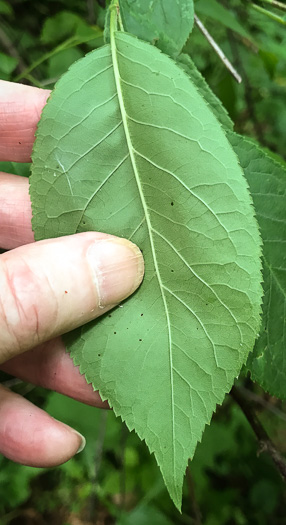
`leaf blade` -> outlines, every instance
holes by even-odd
[[[259,236],[247,188],[235,156],[219,124],[185,73],[159,51],[127,34],[116,33],[114,37],[113,60],[110,46],[97,50],[79,62],[62,78],[44,111],[36,142],[31,187],[34,218],[32,222],[38,238],[96,229],[132,239],[143,250],[146,267],[144,283],[133,297],[107,316],[64,337],[76,365],[127,424],[129,429],[134,429],[155,454],[168,489],[176,505],[180,507],[183,475],[188,458],[192,456],[205,426],[210,420],[217,403],[221,403],[245,360],[258,330],[260,297]],[[94,353],[95,336],[99,351]]]
[[[280,398],[286,399],[286,390],[285,386],[286,368],[285,361],[286,343],[285,316],[280,313],[286,311],[286,282],[285,277],[286,265],[285,250],[284,246],[286,217],[285,208],[286,184],[286,169],[253,143],[243,137],[233,133],[228,134],[231,143],[239,158],[249,184],[254,203],[263,241],[263,284],[264,292],[262,322],[260,334],[253,351],[248,358],[247,366],[251,373],[252,378],[260,384],[267,392]]]
[[[248,39],[251,43],[254,41],[252,36],[238,20],[236,15],[232,11],[232,10],[225,7],[220,3],[216,0],[197,0],[196,5],[196,11],[201,15],[207,16],[216,21],[235,32],[244,38]]]
[[[195,84],[201,95],[209,105],[214,114],[225,130],[233,130],[233,123],[227,111],[221,102],[211,89],[204,78],[200,72],[196,67],[194,63],[188,54],[180,54],[177,58],[177,64],[185,70],[192,80],[193,83]]]

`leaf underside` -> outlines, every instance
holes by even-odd
[[[189,55],[182,53],[177,58],[177,64],[183,68],[197,88],[204,99],[209,105],[212,111],[225,130],[233,130],[234,125],[227,111],[220,100],[217,97],[211,89],[204,78],[200,72],[196,67]]]
[[[215,117],[188,77],[175,63],[152,46],[124,33],[115,33],[113,43],[91,53],[77,63],[60,79],[45,108],[39,126],[34,150],[30,192],[33,210],[33,227],[37,239],[95,230],[129,238],[143,250],[146,269],[143,285],[130,299],[107,315],[65,336],[67,347],[80,370],[122,418],[130,429],[134,429],[155,455],[168,489],[177,507],[181,506],[182,482],[188,459],[193,456],[196,445],[217,404],[222,402],[253,346],[258,329],[261,297],[260,240],[249,193],[236,157]]]
[[[263,283],[264,293],[262,323],[260,335],[255,344],[254,352],[250,354],[247,364],[253,379],[260,383],[263,388],[271,394],[286,400],[286,262],[285,238],[286,224],[286,208],[285,204],[286,192],[286,170],[278,163],[269,157],[258,147],[243,137],[229,132],[228,137],[234,149],[238,156],[248,182],[254,202],[257,218],[263,241]]]

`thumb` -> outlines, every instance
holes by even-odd
[[[65,333],[98,317],[133,293],[142,281],[144,269],[144,262],[139,248],[127,240],[101,233],[84,233],[66,237],[42,241],[15,249],[0,256],[0,364],[14,356],[56,336]]]

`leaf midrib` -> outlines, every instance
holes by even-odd
[[[148,231],[155,270],[165,310],[167,324],[168,328],[169,350],[170,373],[171,379],[171,399],[172,421],[172,433],[173,455],[173,473],[175,479],[175,449],[174,406],[173,370],[172,353],[172,346],[171,327],[167,303],[158,265],[152,232],[152,227],[147,205],[141,184],[139,173],[137,167],[135,156],[135,149],[133,146],[128,126],[127,114],[125,107],[121,84],[121,79],[117,56],[117,51],[114,31],[111,31],[111,50],[115,81],[123,124],[125,134],[130,157],[140,197],[146,219],[146,223]]]

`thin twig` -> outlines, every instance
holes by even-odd
[[[25,382],[17,378],[11,378],[11,379],[1,382],[0,383],[3,386],[7,388],[12,388],[21,384]]]
[[[20,73],[24,70],[26,66],[23,60],[9,37],[5,32],[1,26],[0,28],[0,43],[1,43],[3,47],[10,56],[14,58],[18,61],[18,64],[16,68],[18,71],[18,73]]]
[[[248,421],[254,432],[257,438],[259,445],[259,453],[263,452],[267,452],[269,454],[277,468],[284,482],[286,482],[286,460],[277,449],[264,428],[260,422],[252,406],[245,398],[241,390],[234,386],[232,389],[231,394],[233,398],[240,407]]]
[[[250,6],[255,10],[266,16],[271,19],[281,24],[286,26],[286,20],[278,15],[272,12],[267,10],[264,8],[257,5],[253,3],[250,3]]]
[[[102,410],[100,417],[100,422],[98,435],[95,446],[94,469],[91,478],[91,482],[92,488],[89,501],[89,519],[95,522],[96,496],[97,489],[99,476],[103,453],[103,449],[106,431],[108,411]]]
[[[99,37],[96,35],[94,36],[89,36],[83,39],[79,39],[75,36],[69,38],[60,44],[55,48],[51,51],[44,54],[38,59],[36,60],[29,66],[17,76],[13,80],[18,83],[22,79],[28,77],[32,71],[44,62],[55,55],[64,50],[69,49],[81,44],[86,43]]]
[[[38,59],[34,61],[31,65],[25,68],[19,75],[14,78],[14,82],[19,82],[22,78],[26,78],[32,71],[44,62],[56,54],[61,51],[75,46],[76,38],[77,37],[71,37],[62,43],[58,45],[55,49],[44,54]]]
[[[286,5],[276,0],[260,0],[260,2],[269,4],[274,7],[281,10],[286,11]]]
[[[94,2],[93,0],[87,0],[87,5],[88,21],[90,24],[94,24],[95,22]]]
[[[199,507],[196,497],[195,493],[195,489],[193,477],[190,470],[190,469],[189,465],[186,470],[186,476],[188,488],[190,502],[193,515],[193,524],[196,525],[202,525],[200,508]]]
[[[242,83],[242,78],[228,59],[220,47],[213,38],[203,24],[196,14],[194,16],[195,18],[195,22],[202,33],[215,51],[226,67],[238,83]]]
[[[120,475],[120,510],[122,513],[125,509],[126,503],[126,467],[125,458],[126,446],[129,433],[127,428],[125,424],[122,424],[121,428],[120,445],[121,464]]]
[[[286,421],[286,414],[281,410],[274,405],[273,405],[262,397],[261,396],[242,386],[240,386],[240,389],[244,395],[246,397],[251,400],[254,404],[260,406],[269,411],[279,418],[284,421]]]

